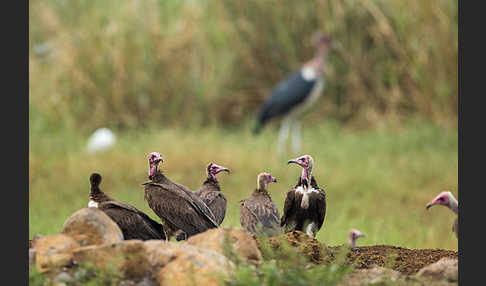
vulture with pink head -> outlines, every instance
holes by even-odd
[[[177,240],[186,239],[194,235],[219,226],[212,212],[208,207],[195,193],[185,186],[177,183],[173,182],[162,173],[158,166],[163,160],[160,154],[156,152],[153,152],[148,155],[149,163],[149,181],[142,184],[144,187],[144,196],[149,206],[161,219],[167,239],[176,235]]]
[[[200,188],[200,189],[195,192],[198,197],[206,204],[213,213],[216,221],[220,226],[223,221],[226,213],[227,200],[224,195],[221,191],[221,188],[216,176],[219,173],[223,171],[230,173],[230,170],[227,168],[210,162],[206,169],[207,177]]]
[[[252,233],[260,235],[275,236],[281,233],[280,224],[280,217],[278,209],[274,202],[272,200],[268,192],[268,184],[272,182],[277,182],[276,178],[267,173],[259,173],[257,181],[257,187],[249,198],[240,201],[240,222],[243,228]]]
[[[358,238],[366,236],[363,233],[356,229],[351,229],[353,230],[350,230],[348,235],[349,241],[349,245],[352,251],[359,249],[356,246],[356,242]]]
[[[426,209],[428,209],[432,206],[437,205],[442,205],[448,208],[452,211],[457,215],[458,213],[458,202],[451,192],[449,191],[445,191],[443,192],[442,192],[426,205]],[[452,229],[456,236],[457,239],[458,235],[458,218],[456,218],[453,224]]]
[[[120,202],[113,199],[107,195],[99,188],[102,178],[101,174],[93,173],[90,177],[91,190],[90,193],[90,200],[88,204],[89,207],[95,207],[101,210],[111,218],[115,222],[116,222],[122,231],[125,240],[134,239],[146,240],[155,239],[166,239],[162,225],[149,217],[149,216],[131,205]]]
[[[281,219],[281,225],[286,232],[297,230],[304,232],[309,235],[315,237],[322,226],[325,218],[326,210],[326,192],[318,186],[315,178],[312,174],[314,163],[313,158],[309,155],[304,155],[295,159],[289,160],[287,164],[294,163],[302,167],[302,173],[295,187],[288,191],[286,197],[284,204],[283,215]]]

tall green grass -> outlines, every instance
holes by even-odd
[[[31,0],[29,4],[29,77],[31,121],[42,121],[51,128],[68,127],[88,132],[102,125],[113,127],[145,127],[151,124],[204,125],[218,123],[231,127],[244,124],[245,119],[253,117],[259,104],[278,81],[313,55],[310,37],[315,30],[320,29],[330,34],[340,47],[339,52],[330,54],[325,95],[310,113],[309,121],[316,122],[330,118],[360,127],[377,126],[385,120],[399,122],[411,115],[418,115],[443,125],[454,125],[457,120],[458,66],[458,10],[457,1],[437,0],[397,0],[393,1],[371,0],[316,1],[264,0],[230,1],[226,0],[204,1],[175,0],[169,1],[87,1]]]
[[[281,213],[286,193],[296,182],[301,171],[298,167],[285,163],[297,153],[278,156],[275,152],[276,130],[270,128],[259,137],[250,136],[250,123],[241,128],[230,130],[216,127],[200,128],[160,128],[140,131],[135,129],[118,132],[119,140],[114,149],[95,155],[85,153],[86,136],[75,130],[53,133],[48,136],[38,133],[31,133],[29,149],[29,238],[35,233],[47,234],[59,232],[65,219],[77,209],[88,206],[89,177],[92,172],[99,172],[103,177],[101,188],[112,197],[135,206],[158,220],[143,198],[143,190],[140,184],[146,181],[148,169],[146,154],[157,150],[165,158],[161,168],[170,178],[195,190],[201,185],[205,178],[205,167],[212,162],[231,168],[232,174],[221,173],[218,177],[228,202],[227,211],[223,226],[239,226],[239,201],[249,196],[256,186],[256,175],[265,170],[278,179],[278,183],[269,185],[269,191]],[[436,207],[425,211],[425,204],[443,190],[448,189],[458,197],[458,136],[456,128],[444,128],[418,121],[401,128],[390,126],[361,131],[352,131],[332,122],[311,126],[303,130],[303,153],[311,154],[315,161],[314,173],[319,184],[327,193],[327,212],[324,224],[317,236],[318,240],[330,245],[346,243],[349,229],[356,228],[367,234],[358,244],[390,244],[412,248],[434,248],[457,249],[457,240],[451,230],[455,215],[444,207]]]

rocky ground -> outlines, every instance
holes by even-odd
[[[347,266],[353,266],[354,270],[346,275],[340,285],[458,285],[458,253],[454,251],[435,249],[410,249],[387,245],[361,246],[351,251],[346,245],[336,246],[328,246],[303,233],[298,231],[267,239],[255,237],[240,228],[225,228],[213,229],[192,237],[187,242],[179,242],[124,240],[121,231],[115,223],[101,211],[95,208],[83,208],[67,219],[60,234],[34,237],[29,243],[29,264],[49,280],[49,284],[59,286],[82,285],[89,275],[97,275],[96,271],[113,273],[117,280],[117,285],[135,285],[139,286],[160,285],[193,285],[197,280],[197,285],[214,285],[220,283],[225,275],[230,275],[235,269],[235,263],[242,261],[257,268],[275,251],[290,246],[308,259],[307,268],[338,263]]]

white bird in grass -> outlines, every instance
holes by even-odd
[[[92,153],[101,152],[99,151],[104,151],[112,147],[116,142],[116,137],[112,131],[107,128],[99,128],[92,134],[88,140],[87,148],[87,152],[91,154]]]

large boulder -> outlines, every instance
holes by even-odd
[[[223,255],[215,251],[185,244],[171,243],[165,247],[160,249],[159,254],[156,260],[150,260],[154,263],[161,265],[168,261],[157,274],[156,278],[160,285],[212,285],[218,285],[234,268],[234,264]]]
[[[358,269],[346,275],[342,281],[337,285],[344,286],[352,286],[377,285],[404,285],[404,276],[399,272],[391,269],[378,266],[373,267],[368,269]]]
[[[148,259],[148,254],[142,240],[127,240],[111,244],[93,245],[82,247],[75,250],[73,254],[73,260],[78,264],[89,263],[102,270],[110,271],[114,271],[128,279],[135,279],[142,278],[150,274],[151,268]]]
[[[102,211],[96,208],[82,208],[74,213],[65,221],[61,231],[61,233],[71,236],[82,246],[108,244],[116,243],[121,241],[124,239],[122,231],[116,223],[107,215]]]
[[[418,279],[424,281],[428,280],[433,281],[438,281],[440,280],[453,283],[458,283],[458,259],[444,258],[436,262],[424,267],[414,276]]]
[[[80,246],[72,237],[61,234],[57,234],[53,235],[47,235],[35,241],[32,248],[35,249],[35,261],[38,271],[42,273],[54,268],[71,265],[73,256],[73,251]],[[31,251],[29,249],[29,256],[31,255]]]
[[[241,228],[233,227],[223,227],[221,228],[214,228],[193,236],[188,239],[187,243],[196,246],[215,251],[229,257],[236,253],[241,258],[253,263],[258,264],[262,262],[262,255],[252,234]]]

